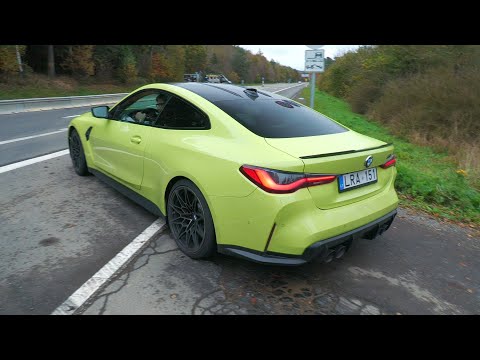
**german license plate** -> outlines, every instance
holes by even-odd
[[[339,192],[347,191],[353,189],[367,185],[377,182],[377,168],[370,168],[372,169],[367,169],[360,171],[344,174],[339,176],[338,178]]]

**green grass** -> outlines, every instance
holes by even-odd
[[[315,109],[357,132],[394,144],[397,157],[397,167],[398,173],[395,185],[400,198],[400,205],[423,210],[430,214],[443,219],[464,223],[476,226],[480,225],[480,191],[473,187],[464,173],[458,169],[449,154],[436,152],[432,148],[413,145],[406,140],[390,134],[387,129],[371,121],[359,114],[353,113],[347,103],[323,92],[317,91],[315,95]],[[306,99],[310,99],[310,91],[307,87],[301,95]]]

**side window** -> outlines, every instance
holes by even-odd
[[[155,125],[156,127],[160,127],[174,129],[209,129],[210,127],[208,116],[193,106],[182,100],[174,96],[168,101],[168,102],[164,109],[161,113]]]
[[[147,90],[133,95],[117,106],[111,114],[111,118],[116,120],[146,125],[152,125],[157,119],[159,115],[159,109],[157,106],[157,96],[161,93],[157,90]]]

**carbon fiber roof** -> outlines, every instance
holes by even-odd
[[[212,102],[218,101],[240,99],[238,98],[249,99],[282,99],[282,97],[276,95],[276,94],[261,90],[257,92],[258,97],[251,97],[244,91],[248,88],[235,85],[227,84],[206,83],[188,82],[183,83],[176,83],[171,85],[179,86],[197,94]]]

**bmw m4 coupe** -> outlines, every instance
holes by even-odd
[[[398,201],[394,187],[396,164],[393,145],[362,135],[299,103],[274,93],[232,85],[188,82],[169,84],[150,84],[134,91],[112,107],[98,106],[72,120],[68,132],[70,154],[76,173],[83,176],[92,173],[111,184],[117,189],[155,214],[165,218],[178,247],[188,256],[195,259],[206,258],[218,252],[268,264],[300,265],[315,259],[328,262],[343,255],[354,241],[360,238],[373,239],[388,229],[395,217]]]

